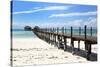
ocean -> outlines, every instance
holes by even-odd
[[[31,31],[26,31],[23,29],[13,29],[11,33],[12,33],[12,37],[15,38],[35,38],[37,36]],[[73,35],[79,35],[79,30],[78,29],[74,29],[73,31]],[[92,36],[97,36],[97,29],[93,29],[92,32]],[[70,29],[66,29],[66,30],[65,34],[68,35],[70,35]],[[90,36],[91,36],[90,30],[87,29],[87,35]],[[81,35],[84,35],[84,30],[81,30]],[[59,32],[62,32],[62,30],[59,30]],[[54,32],[55,32],[55,31],[54,30]]]
[[[15,38],[35,38],[36,37],[32,31],[26,31],[23,29],[13,29],[12,32],[12,37]]]

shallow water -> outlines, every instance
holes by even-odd
[[[12,34],[13,38],[35,38],[36,37],[32,31],[26,31],[22,29],[16,29],[12,31]]]

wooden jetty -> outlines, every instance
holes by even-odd
[[[86,56],[87,60],[89,60],[89,57],[91,53],[91,47],[93,44],[97,44],[97,36],[93,36],[92,31],[92,26],[90,29],[90,35],[91,36],[87,35],[87,27],[85,24],[84,29],[84,35],[81,35],[81,27],[79,27],[79,34],[78,35],[74,35],[73,31],[73,27],[70,28],[70,36],[69,34],[65,34],[66,30],[66,28],[62,27],[61,31],[59,33],[59,28],[40,28],[36,26],[33,30],[32,28],[32,30],[35,34],[36,35],[41,39],[44,40],[49,43],[53,44],[58,47],[59,50],[62,46],[65,52],[67,48],[67,38],[70,38],[71,39],[71,43],[70,46],[71,44],[72,54],[74,54],[74,41],[78,41],[78,52],[80,49],[80,45],[81,47],[80,42],[80,41],[84,41],[85,42],[85,46]]]

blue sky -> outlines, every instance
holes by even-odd
[[[13,15],[13,28],[24,28],[24,26],[28,25],[32,27],[37,26],[35,25],[42,27],[64,27],[62,26],[68,27],[72,26],[77,27],[86,25],[88,26],[97,27],[97,6],[93,5],[84,5],[68,4],[54,3],[40,2],[24,1],[20,0],[22,1],[13,0],[13,6],[12,4],[13,10],[11,14]]]

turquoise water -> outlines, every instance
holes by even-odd
[[[13,30],[12,31],[12,36],[15,38],[35,38],[37,36],[31,31],[26,31],[23,29],[15,29]],[[79,35],[79,30],[78,29],[74,29],[73,31],[73,35]],[[97,31],[98,30],[94,29],[92,31],[92,36],[97,36]],[[65,32],[65,34],[71,35],[69,34],[71,33],[70,29],[67,29]],[[90,30],[87,30],[87,35],[91,36]],[[81,30],[81,35],[84,35],[84,30]],[[62,30],[59,30],[59,32],[62,32]],[[54,32],[56,32],[55,30]]]
[[[73,29],[73,35],[79,35],[79,29]],[[68,29],[64,30],[64,33],[64,34],[69,35],[71,34],[71,30],[69,29]],[[97,36],[97,29],[92,29],[92,37],[93,36]],[[87,29],[86,34],[86,35],[91,36],[91,30],[89,29]],[[84,35],[84,29],[81,29],[81,31],[80,35]],[[63,31],[62,29],[59,29],[59,32],[62,33]],[[56,31],[51,31],[54,32],[58,32]]]
[[[13,30],[12,31],[12,37],[17,38],[35,38],[36,37],[32,31],[26,31],[22,29],[15,29]]]
[[[79,35],[79,29],[73,29],[73,35]],[[92,36],[97,36],[97,29],[93,29],[92,32]],[[86,33],[88,36],[91,36],[91,31],[92,30],[88,29],[87,28]],[[81,29],[80,35],[84,35],[84,29]],[[65,34],[66,33],[69,33],[70,35],[70,30],[66,30]]]

